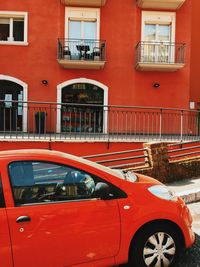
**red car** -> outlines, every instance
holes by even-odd
[[[118,265],[129,261],[134,267],[164,267],[174,265],[181,249],[190,247],[194,241],[194,234],[191,228],[192,219],[188,209],[182,200],[171,193],[163,184],[151,178],[129,172],[116,171],[68,154],[45,150],[19,150],[0,152],[0,244],[0,261],[2,267],[57,267],[78,266],[87,267],[98,266],[105,267]]]

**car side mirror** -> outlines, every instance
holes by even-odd
[[[109,199],[110,195],[110,188],[108,184],[101,182],[100,182],[96,184],[95,189],[95,196],[103,200],[105,200]]]

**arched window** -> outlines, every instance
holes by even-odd
[[[22,103],[18,103],[17,101],[23,101],[23,87],[20,85],[14,82],[7,80],[0,80],[0,131],[22,131],[23,125],[23,107]]]
[[[62,104],[61,115],[61,131],[63,132],[86,133],[84,132],[95,133],[103,133],[103,117],[104,91],[103,89],[93,84],[85,83],[75,83],[62,88],[61,100]]]

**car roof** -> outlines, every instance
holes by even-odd
[[[17,150],[14,150],[0,151],[0,159],[11,159],[17,157],[24,157],[28,158],[30,155],[30,157],[34,157],[43,156],[48,158],[52,160],[58,159],[68,159],[86,165],[88,165],[94,168],[116,176],[116,171],[113,170],[107,167],[88,160],[81,157],[70,154],[69,154],[62,152],[53,150],[37,149],[21,149]]]
[[[45,149],[21,149],[17,150],[12,150],[0,151],[0,159],[12,159],[18,157],[27,157],[25,158],[32,157],[44,157],[42,156],[49,158],[50,160],[61,159],[67,159],[71,160],[88,165],[89,163],[91,166],[91,162],[87,160],[77,156],[58,151]]]
[[[0,151],[0,158],[8,158],[17,157],[40,156],[48,156],[51,158],[55,157],[60,158],[67,158],[72,160],[81,161],[82,161],[80,157],[74,156],[74,155],[61,152],[53,150],[37,149],[20,149],[18,150],[12,150]]]

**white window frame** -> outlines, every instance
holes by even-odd
[[[176,19],[176,13],[174,12],[170,12],[152,11],[142,11],[142,28],[141,26],[142,32],[141,31],[142,40],[140,41],[144,41],[145,37],[145,23],[154,24],[159,24],[159,23],[164,25],[169,24],[171,24],[171,42],[174,43],[175,41],[175,37]]]
[[[175,39],[176,19],[176,13],[174,12],[151,11],[150,11],[142,11],[142,18],[141,37],[141,41],[144,42],[145,42],[145,25],[148,24],[153,24],[158,25],[156,24],[165,25],[171,25],[170,40],[170,42],[164,42],[162,43],[166,45],[169,43],[170,47],[169,61],[167,62],[174,62],[175,56],[175,46],[171,46],[172,43],[175,43]],[[160,57],[160,54],[158,52],[158,46],[155,46],[156,50],[155,51],[155,56],[156,58]],[[162,63],[163,62],[161,61],[157,61],[160,63]],[[164,59],[164,61],[163,63],[167,63]]]
[[[104,93],[104,99],[103,103],[104,107],[104,115],[103,128],[103,132],[105,135],[108,131],[107,125],[108,123],[108,92],[109,88],[107,86],[100,82],[95,80],[84,78],[76,78],[78,79],[74,79],[66,81],[57,85],[57,120],[56,131],[57,133],[61,133],[61,125],[60,121],[61,115],[61,105],[60,105],[62,102],[62,90],[64,87],[78,83],[87,83],[95,85],[103,89]]]
[[[96,34],[96,39],[99,40],[100,36],[100,9],[98,8],[89,8],[69,7],[65,7],[65,37],[67,40],[69,35],[68,29],[69,21],[70,19],[83,21],[96,20],[97,25]]]
[[[6,18],[10,19],[10,26],[9,39],[11,40],[5,41],[0,40],[0,45],[28,45],[28,14],[27,12],[23,12],[7,11],[0,11],[0,18]],[[23,18],[24,20],[24,41],[14,41],[13,38],[13,19],[16,18]]]

